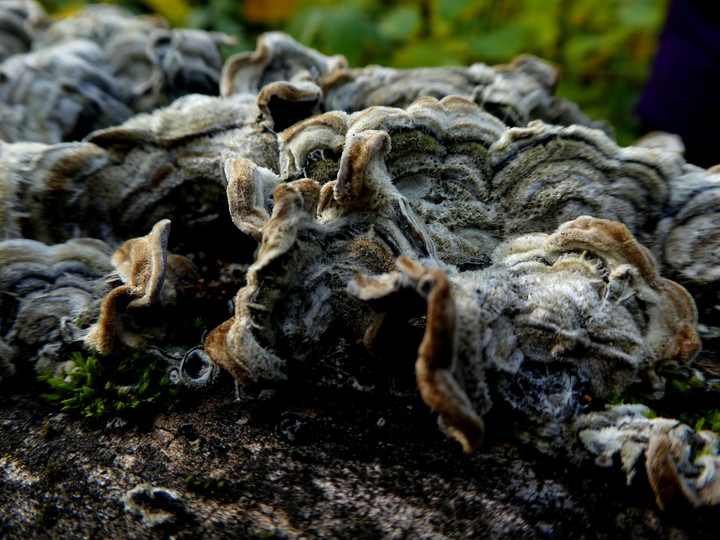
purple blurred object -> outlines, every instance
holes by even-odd
[[[720,163],[720,3],[716,0],[672,0],[662,33],[650,77],[645,87],[637,108],[644,132],[658,130],[674,133],[681,137],[686,147],[686,157],[688,161],[704,167],[708,167]]]

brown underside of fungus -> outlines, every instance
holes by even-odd
[[[666,418],[647,418],[641,405],[590,406],[630,392],[661,400],[670,373],[692,378],[702,339],[716,348],[720,334],[720,173],[686,164],[674,139],[657,135],[627,149],[617,145],[603,123],[590,122],[574,105],[553,95],[559,71],[540,59],[523,55],[505,65],[395,70],[378,66],[352,69],[341,56],[326,57],[277,32],[261,37],[256,52],[236,54],[221,67],[218,47],[227,37],[198,31],[169,30],[158,20],[137,18],[107,7],[90,9],[64,21],[50,22],[31,1],[0,4],[0,75],[0,137],[0,376],[4,381],[16,372],[59,370],[65,354],[83,346],[106,355],[130,347],[169,351],[203,367],[202,385],[214,378],[210,360],[231,373],[245,397],[285,384],[372,391],[389,371],[413,374],[418,393],[438,417],[440,428],[469,452],[481,446],[489,411],[500,409],[515,421],[517,437],[543,451],[609,467],[617,456],[630,481],[642,467],[660,507],[720,505],[720,459],[717,436]],[[161,314],[182,293],[211,295],[217,287],[213,318],[221,323],[193,348],[178,352]],[[25,14],[23,23],[13,18],[19,5]],[[77,88],[59,82],[70,75]]]

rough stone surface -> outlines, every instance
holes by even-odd
[[[136,421],[97,424],[61,413],[37,400],[32,387],[7,396],[0,405],[0,538],[381,538],[711,538],[717,531],[717,510],[689,511],[678,515],[659,512],[650,490],[642,477],[628,488],[621,471],[561,463],[520,445],[503,433],[503,418],[487,418],[494,437],[469,456],[437,430],[426,406],[420,400],[399,402],[395,396],[349,394],[324,397],[323,402],[302,392],[285,392],[265,401],[236,402],[231,384],[226,379],[215,396],[200,397]]]

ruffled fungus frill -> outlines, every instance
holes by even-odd
[[[441,421],[468,450],[478,438],[478,424],[466,421],[477,413],[471,404],[484,414],[492,400],[500,400],[525,417],[525,430],[531,434],[536,424],[535,444],[552,450],[552,435],[572,428],[572,422],[582,409],[581,398],[604,399],[642,381],[661,394],[664,386],[658,374],[667,363],[687,364],[699,351],[700,343],[694,328],[696,315],[692,298],[678,284],[659,277],[650,253],[634,241],[626,228],[617,222],[582,217],[561,226],[554,234],[523,235],[500,246],[493,255],[492,265],[482,271],[450,273],[427,268],[403,258],[398,260],[400,272],[372,278],[357,278],[349,284],[349,291],[360,299],[377,303],[408,288],[427,298],[426,326],[416,365],[419,389],[426,402],[440,413]],[[486,376],[496,381],[496,388],[476,389],[487,386]],[[392,307],[395,303],[387,299],[383,305]],[[382,312],[380,322],[388,315]]]
[[[402,197],[393,190],[388,178],[378,174],[383,169],[383,158],[389,150],[389,139],[384,132],[367,131],[352,139],[347,146],[347,157],[341,164],[337,181],[322,188],[317,182],[307,179],[283,183],[270,171],[256,166],[248,160],[230,159],[224,169],[228,177],[228,200],[233,219],[239,228],[262,240],[254,263],[248,271],[247,283],[237,294],[235,316],[207,336],[206,350],[213,361],[229,370],[241,385],[251,388],[276,383],[299,369],[315,373],[318,384],[338,385],[343,379],[348,384],[362,386],[360,372],[370,369],[372,353],[356,342],[372,318],[372,310],[348,297],[344,288],[357,271],[372,274],[390,270],[396,255],[429,251],[431,243]],[[334,359],[329,366],[313,360],[324,355]],[[367,364],[352,357],[368,358]],[[313,289],[312,296],[304,292]]]
[[[197,271],[192,263],[184,257],[167,253],[167,246],[170,230],[170,221],[166,219],[158,222],[147,236],[126,241],[112,256],[112,262],[122,284],[111,291],[103,301],[98,322],[90,330],[84,338],[85,345],[105,355],[115,352],[119,346],[141,347],[147,343],[150,337],[161,329],[152,328],[148,323],[151,319],[148,315],[149,311],[160,304],[164,295],[166,301],[173,299],[174,295],[168,286],[163,287],[167,279],[171,283],[185,281],[190,282],[197,279]]]
[[[222,71],[221,94],[225,96],[240,93],[258,94],[262,89],[275,82],[299,83],[304,82],[318,82],[325,76],[347,68],[347,62],[343,56],[337,55],[329,57],[300,44],[288,35],[281,32],[270,32],[260,36],[257,43],[257,49],[252,52],[241,52],[229,58],[224,65]]]
[[[579,439],[598,465],[606,467],[612,465],[614,460],[618,459],[630,483],[639,471],[644,471],[660,508],[679,510],[702,506],[717,506],[720,502],[720,454],[717,434],[710,431],[694,431],[685,424],[669,418],[651,418],[649,409],[640,405],[621,405],[604,412],[587,414],[578,418],[576,427]]]
[[[207,353],[214,362],[228,370],[242,386],[251,386],[261,380],[275,382],[286,379],[285,360],[261,345],[262,341],[253,336],[253,330],[268,330],[267,325],[263,325],[262,319],[271,314],[270,307],[277,304],[293,276],[291,272],[281,272],[283,266],[292,264],[293,260],[285,260],[310,212],[314,212],[319,196],[319,186],[310,180],[296,182],[276,188],[274,195],[275,206],[272,216],[263,227],[263,238],[254,264],[248,272],[247,284],[238,294],[236,301],[237,310],[235,316],[214,330],[208,337],[205,345]],[[270,273],[278,273],[279,269],[282,274],[275,279],[271,288],[262,280]]]
[[[534,122],[523,128],[509,128],[468,100],[456,96],[438,101],[430,97],[419,100],[406,109],[375,107],[350,115],[339,111],[319,115],[294,125],[281,134],[280,179],[287,180],[309,177],[324,185],[323,192],[331,189],[343,160],[347,161],[351,143],[365,132],[386,132],[390,140],[390,149],[383,158],[385,171],[377,168],[370,174],[387,177],[395,190],[410,204],[432,238],[441,260],[464,268],[481,267],[498,244],[509,237],[528,232],[550,232],[564,222],[585,215],[620,221],[650,246],[657,216],[668,203],[670,179],[682,174],[682,162],[678,155],[642,147],[620,148],[602,132],[580,126],[563,127]]]
[[[396,261],[401,272],[384,277],[369,279],[361,276],[349,283],[348,291],[362,300],[376,302],[389,295],[397,295],[403,288],[414,291],[428,302],[424,335],[419,347],[415,370],[417,385],[421,396],[427,405],[439,414],[440,425],[446,433],[460,442],[464,451],[469,452],[475,450],[482,442],[484,435],[484,422],[474,409],[470,400],[455,376],[460,353],[456,327],[461,324],[451,282],[447,274],[440,269],[428,269],[404,256]],[[370,342],[388,313],[381,313],[366,334],[365,341]]]

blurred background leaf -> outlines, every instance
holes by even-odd
[[[492,64],[505,63],[520,53],[534,54],[560,65],[563,75],[556,93],[578,103],[585,113],[595,119],[607,119],[615,127],[618,141],[625,146],[639,136],[633,108],[648,74],[667,6],[666,0],[459,0],[210,0],[106,0],[122,5],[135,13],[158,13],[175,26],[185,26],[220,31],[237,37],[238,44],[233,51],[254,49],[256,36],[267,30],[284,30],[301,42],[326,54],[344,54],[352,67],[374,64],[403,68],[445,65],[467,65],[477,62]],[[43,0],[49,13],[68,15],[89,3],[76,0]]]
[[[399,5],[392,8],[380,18],[379,25],[380,34],[387,39],[398,41],[409,41],[417,36],[422,26],[422,13],[419,6],[415,4],[408,5]]]

